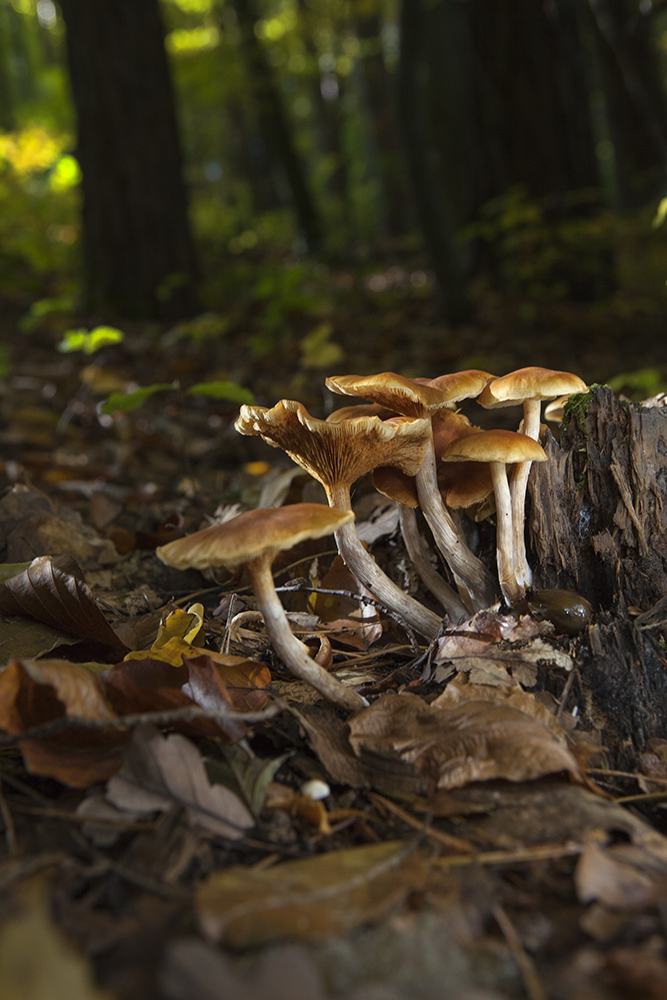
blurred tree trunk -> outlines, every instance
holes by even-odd
[[[589,0],[598,30],[597,34],[602,82],[605,93],[610,135],[613,144],[619,202],[622,209],[640,206],[659,194],[664,187],[667,170],[667,99],[657,46],[653,36],[650,18],[641,14],[637,3],[626,0]]]
[[[398,109],[412,199],[434,273],[441,312],[447,321],[455,323],[467,320],[470,311],[465,292],[465,269],[460,249],[454,241],[454,220],[445,203],[442,186],[434,163],[433,140],[425,110],[427,104],[428,66],[426,59],[425,29],[426,11],[422,0],[403,0],[400,22],[401,46],[398,73]]]
[[[97,315],[174,319],[192,313],[195,307],[195,255],[190,231],[173,94],[157,0],[60,0],[65,21],[69,72],[78,125],[78,154],[83,176],[84,290],[86,308]]]
[[[412,162],[412,186],[437,184],[438,194],[419,192],[422,221],[428,211],[435,234],[425,235],[432,255],[439,239],[439,257],[457,261],[466,279],[497,264],[493,257],[484,257],[482,244],[469,243],[467,249],[452,247],[452,238],[468,225],[479,220],[481,207],[519,187],[530,200],[539,202],[549,225],[587,216],[598,207],[600,182],[589,105],[589,83],[577,6],[579,0],[509,0],[491,4],[482,0],[442,0],[434,4],[424,0],[403,0],[402,17],[404,78],[413,48],[421,51],[413,73],[412,96],[404,103],[402,123]],[[578,293],[585,297],[597,293],[601,284],[595,272],[589,289],[581,280]],[[610,264],[601,258],[599,270],[606,273]],[[419,178],[413,166],[416,159],[422,159]]]
[[[9,54],[10,50],[9,43],[7,15],[9,11],[4,6],[0,10],[0,130],[9,131],[14,130],[15,122],[12,90],[9,69]]]
[[[327,180],[328,191],[338,204],[338,210],[342,212],[348,238],[352,235],[352,217],[350,199],[348,162],[342,143],[341,82],[334,72],[322,74],[319,67],[317,46],[314,37],[314,13],[305,0],[298,0],[300,31],[307,57],[312,64],[311,79],[311,97],[314,109],[313,119],[317,130],[321,155],[330,161],[331,167]]]
[[[255,28],[258,18],[251,0],[233,0],[241,35],[241,46],[247,63],[249,82],[257,108],[259,121],[267,144],[273,149],[275,157],[283,169],[303,237],[311,249],[318,247],[322,238],[322,229],[318,211],[308,185],[302,163],[297,153],[292,134],[282,102],[261,44],[255,33]]]
[[[382,26],[380,14],[375,10],[362,8],[354,13],[357,33],[362,45],[362,68],[365,94],[369,115],[369,130],[375,145],[385,210],[386,230],[390,236],[403,235],[407,230],[405,178],[401,174],[400,152],[397,132],[396,107],[390,79],[386,69],[382,48],[381,31]]]
[[[426,26],[429,41],[430,105],[436,143],[452,205],[458,205],[461,224],[473,220],[484,203],[521,184],[534,199],[550,197],[566,215],[572,192],[598,188],[599,180],[589,108],[585,53],[580,42],[576,0],[556,0],[543,4],[528,0],[506,0],[501,4],[488,4],[480,0],[444,0],[431,8]]]

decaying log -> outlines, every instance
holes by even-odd
[[[570,588],[590,600],[597,619],[582,647],[583,685],[588,695],[588,719],[600,727],[612,766],[634,769],[638,766],[638,754],[645,750],[650,738],[667,738],[667,656],[663,650],[663,627],[667,631],[667,600],[664,614],[648,614],[667,593],[667,410],[618,401],[609,389],[597,387],[584,397],[578,397],[577,406],[562,427],[560,443],[548,432],[545,447],[549,460],[534,468],[529,488],[531,504],[527,527],[528,547],[537,587]]]

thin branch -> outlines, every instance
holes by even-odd
[[[130,714],[109,719],[88,719],[77,716],[63,716],[29,728],[18,734],[11,734],[0,736],[0,747],[13,746],[29,739],[39,739],[51,736],[71,728],[96,730],[112,728],[117,729],[129,728],[144,723],[152,723],[157,726],[164,726],[175,722],[199,719],[226,720],[252,722],[262,722],[274,717],[282,711],[283,706],[280,701],[274,705],[257,712],[239,712],[221,709],[209,709],[196,705],[165,711]]]

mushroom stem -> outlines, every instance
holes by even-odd
[[[457,624],[467,619],[469,614],[465,606],[454,590],[439,574],[430,560],[428,548],[419,530],[415,509],[399,502],[398,506],[401,531],[407,552],[421,580],[441,604],[453,624]]]
[[[382,603],[401,616],[411,627],[430,640],[435,639],[441,631],[442,621],[438,616],[403,591],[380,569],[375,560],[363,546],[353,522],[349,522],[340,526],[335,532],[335,538],[341,556],[355,577]],[[330,505],[341,510],[351,510],[349,487],[336,486],[326,489]]]
[[[496,587],[492,576],[485,566],[471,551],[459,533],[449,512],[443,503],[437,481],[435,452],[432,443],[427,449],[420,469],[416,476],[416,483],[420,506],[432,532],[437,546],[450,567],[463,602],[470,613],[493,605],[496,599]]]
[[[367,706],[368,702],[359,694],[343,684],[311,659],[305,646],[294,635],[275,587],[269,561],[261,557],[247,564],[254,593],[265,623],[267,633],[278,656],[295,676],[313,687],[326,698],[349,711],[358,711]]]
[[[497,523],[496,528],[496,548],[498,576],[502,593],[506,602],[510,605],[524,597],[525,589],[517,580],[514,551],[512,503],[505,462],[490,461],[490,466],[495,495]]]
[[[527,560],[525,544],[525,501],[528,480],[532,464],[531,461],[517,463],[510,477],[510,489],[512,509],[513,535],[513,547],[516,564],[515,574],[518,584],[525,590],[532,586],[533,575]],[[539,439],[541,400],[529,399],[524,401],[523,433],[535,441]]]

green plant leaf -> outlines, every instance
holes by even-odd
[[[80,350],[89,356],[104,347],[122,342],[125,336],[122,330],[107,326],[99,326],[90,331],[84,329],[68,330],[63,334],[63,339],[57,346],[58,351],[62,353],[69,353]]]
[[[221,745],[219,749],[224,759],[203,758],[209,780],[213,784],[222,784],[237,794],[246,804],[255,816],[259,815],[263,807],[268,787],[282,764],[289,758],[290,754],[284,754],[272,759],[249,758],[246,752],[234,745]]]
[[[142,406],[147,399],[157,392],[169,390],[176,388],[176,383],[160,383],[136,389],[126,393],[118,392],[111,393],[99,410],[101,414],[108,415],[118,411],[125,412],[131,412]]]
[[[188,388],[188,394],[208,397],[219,400],[226,400],[237,403],[254,404],[255,398],[252,392],[236,383],[228,381],[210,381],[212,382],[199,383]]]

